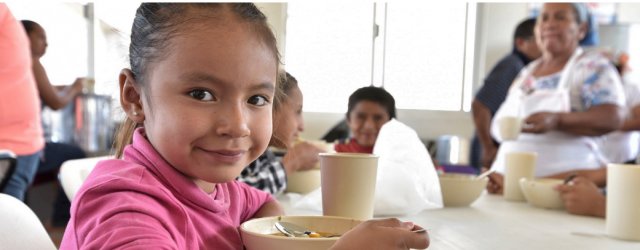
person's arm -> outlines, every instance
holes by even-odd
[[[619,129],[622,125],[623,121],[623,108],[613,104],[604,104],[594,106],[583,112],[560,113],[546,112],[541,112],[533,114],[525,119],[524,123],[529,126],[523,128],[522,132],[529,133],[544,133],[548,131],[557,130],[583,136],[600,136]]]
[[[245,183],[252,187],[275,195],[280,193],[286,189],[287,175],[283,166],[270,151],[264,151],[266,152],[244,169],[236,179],[240,182]]]
[[[635,131],[640,130],[640,105],[634,107],[631,111],[633,113],[633,117],[634,118],[625,120],[621,129],[619,130],[626,131]]]
[[[34,58],[33,61],[33,72],[37,85],[40,96],[45,104],[54,110],[60,109],[64,107],[78,94],[82,91],[82,86],[83,78],[77,78],[73,84],[58,92],[56,87],[51,84],[49,80],[45,70],[39,60]]]
[[[605,218],[606,214],[606,197],[602,195],[595,184],[586,178],[578,176],[572,180],[573,184],[566,185],[564,184],[556,186],[555,189],[559,191],[564,202],[566,208],[569,213],[579,215],[595,216],[598,217]]]
[[[319,153],[323,153],[325,151],[320,148],[310,143],[305,142],[298,143],[290,149],[288,151],[283,157],[281,162],[285,169],[288,176],[292,174],[297,171],[301,171],[308,170],[316,166],[319,161]]]
[[[481,161],[482,167],[486,167],[489,168],[493,162],[497,153],[498,147],[496,147],[490,134],[490,129],[491,121],[492,117],[491,112],[486,106],[476,99],[472,103],[472,110],[473,118],[477,133],[482,149]]]
[[[372,220],[368,220],[360,224],[343,235],[329,250],[373,249],[387,249],[392,250],[396,249],[400,250],[413,249],[426,249],[430,244],[430,239],[427,232],[417,233],[412,232],[411,230],[418,230],[422,228],[409,222],[402,222],[397,219]]]
[[[262,205],[258,211],[253,215],[253,218],[258,218],[274,216],[278,216],[285,215],[284,210],[281,204],[276,200],[272,200]]]
[[[488,175],[489,180],[486,187],[487,191],[491,194],[503,194],[503,189],[504,177],[502,174],[494,172]],[[489,170],[488,168],[483,167],[482,170],[483,173]]]
[[[545,178],[560,179],[565,179],[572,174],[576,174],[585,178],[595,183],[598,187],[602,187],[606,186],[607,170],[605,167],[600,169],[590,170],[578,170],[565,172],[545,177]]]

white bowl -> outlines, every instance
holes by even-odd
[[[295,238],[273,235],[279,233],[275,226],[275,222],[280,221],[289,222],[304,227],[311,231],[334,234],[343,234],[363,222],[359,220],[349,218],[329,216],[278,216],[255,219],[243,223],[240,227],[240,232],[243,243],[247,250],[325,250],[330,248],[340,238]]]
[[[287,185],[286,192],[291,192],[295,193],[306,194],[313,191],[317,189],[321,186],[321,176],[320,169],[310,169],[312,170],[294,172],[294,173],[287,177]]]
[[[443,201],[445,207],[459,207],[468,206],[476,200],[482,193],[486,187],[488,181],[487,177],[477,180],[475,175],[463,174],[446,173],[439,175],[439,179],[442,193]]]
[[[558,179],[540,178],[536,178],[532,179],[528,178],[520,178],[520,185],[523,193],[526,199],[529,203],[535,207],[551,209],[565,209],[564,203],[560,196],[559,192],[553,189],[553,186],[563,183],[563,180]]]

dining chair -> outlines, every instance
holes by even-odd
[[[57,249],[40,221],[34,212],[26,205],[21,201],[12,196],[0,193],[0,225],[0,249],[35,249],[52,250]]]
[[[61,184],[65,193],[70,201],[72,202],[76,194],[89,174],[95,166],[99,161],[113,158],[113,156],[100,156],[102,157],[97,157],[80,159],[65,161],[62,165],[60,169],[60,178]]]
[[[11,151],[7,150],[0,150],[0,192],[2,191],[7,184],[13,173],[16,167],[17,161],[16,155]]]

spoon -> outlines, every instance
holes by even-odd
[[[489,170],[486,172],[476,177],[475,180],[479,180],[483,178],[488,176],[490,174],[496,171],[495,169],[490,169],[492,170]]]
[[[286,236],[289,237],[297,237],[305,234],[308,235],[312,232],[308,230],[307,229],[292,223],[284,222],[275,222],[275,227],[282,233]],[[322,238],[340,237],[344,234],[333,234],[331,235],[323,236]],[[426,231],[431,230],[428,228],[426,229],[413,230],[412,232],[417,233],[425,232]]]

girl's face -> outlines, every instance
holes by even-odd
[[[31,47],[32,55],[36,57],[41,57],[45,54],[47,46],[48,46],[47,40],[46,33],[43,28],[39,25],[33,25],[35,26],[33,30],[32,31],[28,33],[28,35],[30,42]]]
[[[146,134],[149,141],[159,153],[169,164],[196,183],[208,193],[213,191],[216,183],[224,183],[234,180],[246,166],[264,152],[271,136],[272,126],[272,104],[276,81],[277,63],[272,52],[263,44],[246,23],[240,23],[232,18],[226,18],[213,26],[191,27],[180,35],[172,38],[166,57],[150,65],[147,72],[147,84],[142,91],[142,105]]]
[[[294,141],[294,139],[298,137],[300,132],[304,131],[305,125],[302,117],[303,97],[299,87],[294,87],[287,94],[290,100],[283,102],[279,110],[275,112],[274,121],[274,137],[276,138],[274,141],[274,146],[284,148],[292,148]],[[280,141],[286,145],[278,145]]]
[[[362,146],[368,147],[374,145],[381,127],[391,119],[387,111],[383,106],[376,102],[364,100],[357,103],[347,118],[347,123],[358,143]]]
[[[577,46],[579,42],[586,34],[586,23],[578,24],[574,9],[570,3],[546,3],[540,13],[538,17],[534,31],[537,43],[543,53],[548,53],[552,54],[563,53],[567,51],[572,51]]]

